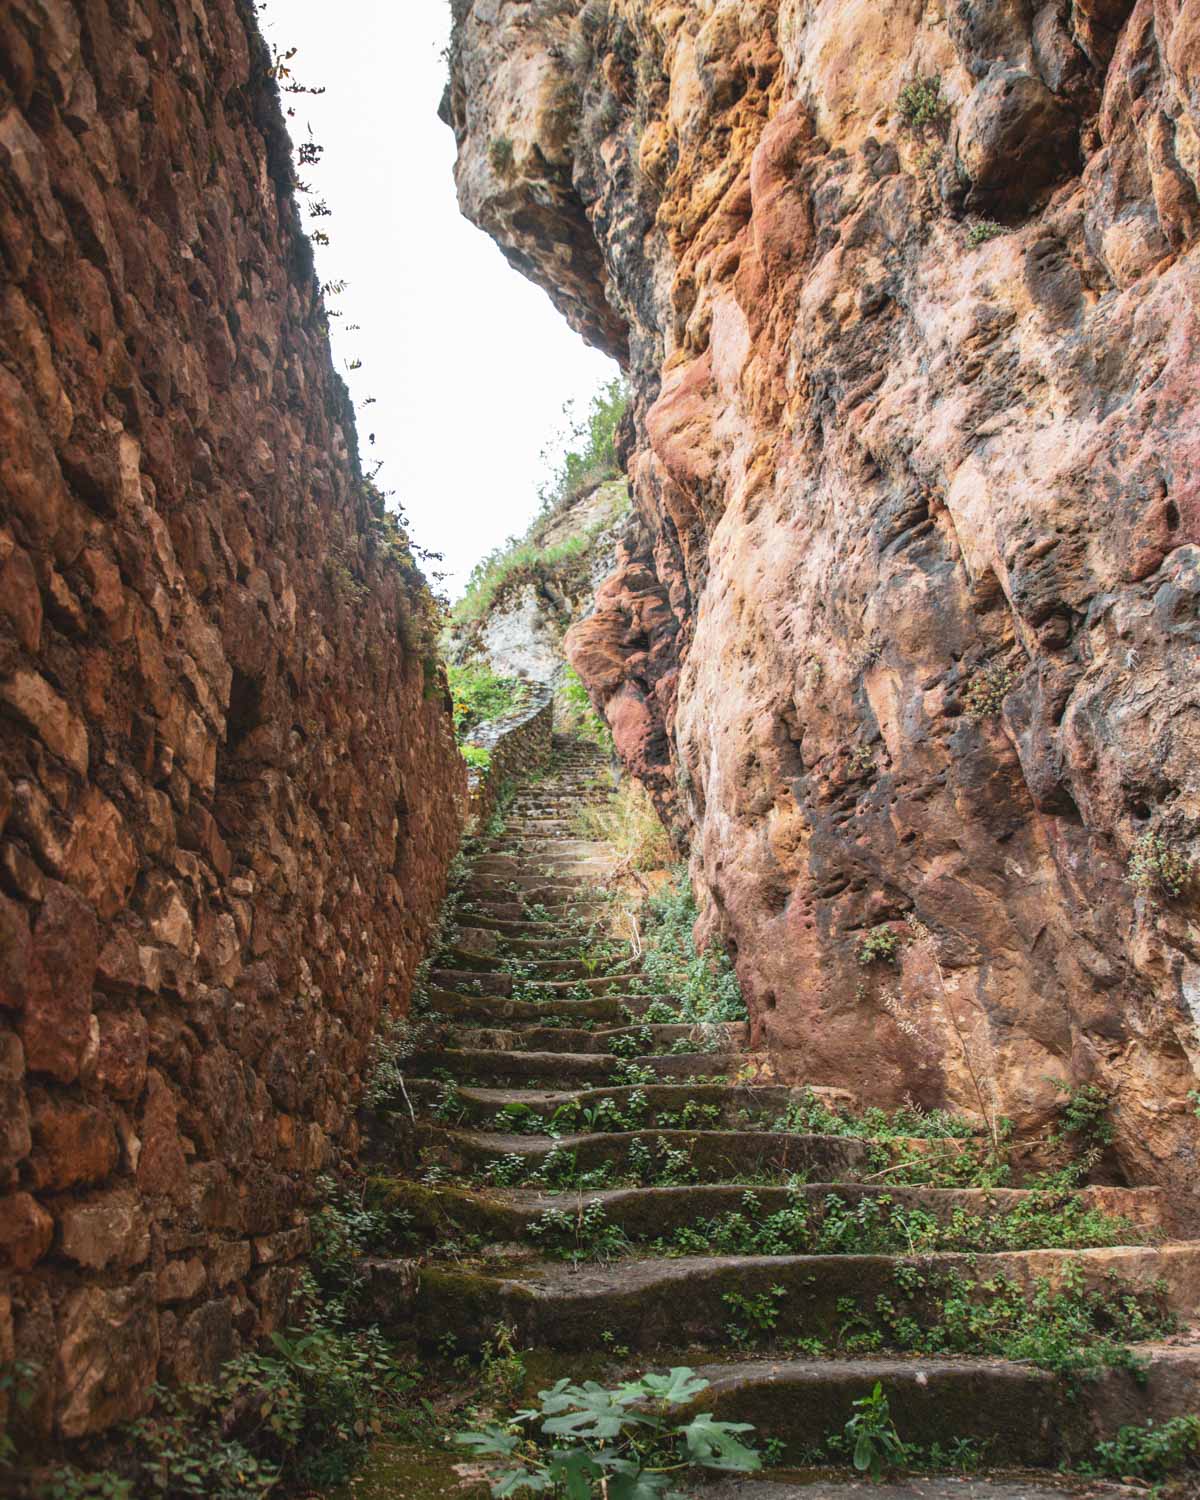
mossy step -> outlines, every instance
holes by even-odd
[[[512,893],[511,900],[471,897],[460,903],[459,912],[474,923],[477,917],[491,918],[504,922],[517,924],[535,922],[544,928],[562,933],[564,923],[569,924],[573,920],[588,923],[599,921],[610,908],[606,900],[600,898],[590,901],[536,901],[532,892],[524,892],[519,899]],[[549,917],[531,917],[530,908],[540,906],[553,915]]]
[[[522,1163],[526,1174],[543,1170],[552,1152],[562,1151],[572,1158],[579,1174],[607,1171],[616,1176],[630,1174],[635,1155],[649,1150],[657,1160],[666,1152],[683,1153],[690,1175],[700,1182],[741,1182],[760,1173],[780,1182],[790,1174],[803,1174],[822,1181],[860,1181],[878,1173],[870,1143],[857,1138],[756,1131],[663,1129],[653,1127],[637,1131],[566,1134],[553,1140],[546,1137],[420,1125],[416,1134],[428,1160],[456,1172],[483,1172],[506,1155]]]
[[[533,1000],[554,1000],[560,998],[587,998],[581,991],[591,995],[605,995],[619,993],[629,988],[636,978],[636,972],[556,979],[514,976],[508,973],[492,970],[434,968],[429,975],[433,984],[441,990],[508,996],[518,987]]]
[[[615,1024],[622,1020],[624,1008],[639,1015],[656,1002],[672,1003],[668,996],[598,996],[588,1000],[556,997],[541,1001],[520,1001],[501,996],[477,995],[468,992],[433,989],[430,994],[430,1008],[439,1014],[458,1020],[477,1020],[484,1023],[519,1021],[534,1024],[545,1023],[549,1018],[609,1020]]]
[[[469,907],[460,908],[458,915],[459,928],[467,927],[496,933],[501,939],[521,939],[543,943],[572,944],[578,951],[578,938],[567,932],[559,924],[522,916],[515,919],[497,917],[487,912]]]
[[[540,937],[524,937],[502,933],[491,928],[475,927],[466,923],[458,923],[457,948],[482,956],[491,953],[507,952],[519,957],[546,958],[552,959],[560,956],[575,957],[581,948],[579,939],[552,926],[546,926],[545,931],[555,935]]]
[[[657,1082],[634,1087],[613,1085],[579,1089],[459,1086],[457,1092],[464,1112],[462,1120],[478,1126],[490,1126],[499,1112],[510,1106],[525,1116],[549,1124],[556,1114],[561,1121],[565,1111],[585,1112],[599,1106],[613,1106],[626,1114],[637,1098],[647,1111],[647,1129],[657,1128],[655,1121],[663,1115],[676,1115],[685,1110],[719,1110],[723,1125],[747,1134],[745,1123],[751,1117],[758,1123],[775,1119],[796,1096],[788,1086],[754,1087],[734,1084]],[[425,1090],[441,1087],[435,1081],[409,1077],[408,1086],[415,1099]]]
[[[560,1087],[603,1083],[611,1078],[619,1059],[610,1054],[575,1054],[556,1052],[513,1052],[447,1048],[419,1053],[410,1064],[415,1072],[425,1075],[444,1070],[463,1082],[496,1083],[535,1083]],[[744,1063],[742,1054],[710,1053],[636,1057],[633,1061],[639,1066],[651,1069],[659,1078],[727,1076]]]
[[[1200,1386],[1200,1350],[1176,1349],[1150,1344],[1134,1348],[1145,1363],[1145,1383],[1134,1382],[1123,1369],[1104,1370],[1088,1382],[1084,1399],[1049,1372],[996,1359],[871,1357],[827,1360],[739,1360],[696,1367],[710,1385],[689,1408],[681,1408],[680,1421],[705,1410],[721,1421],[752,1422],[759,1442],[775,1439],[782,1445],[782,1462],[801,1463],[831,1435],[842,1433],[858,1402],[879,1384],[888,1398],[891,1415],[903,1440],[927,1448],[936,1442],[950,1450],[959,1439],[970,1439],[982,1448],[987,1464],[1051,1467],[1092,1457],[1097,1442],[1111,1439],[1122,1425],[1185,1415],[1196,1410],[1196,1391]],[[1044,1490],[1024,1480],[1004,1487],[1003,1500],[1026,1500],[1063,1491]],[[947,1494],[970,1500],[978,1487],[980,1500],[992,1493],[985,1483],[957,1479],[947,1482]],[[759,1500],[759,1486],[728,1491],[744,1500]],[[936,1481],[922,1481],[910,1494],[937,1495]],[[775,1500],[770,1482],[760,1500]],[[1088,1494],[1111,1494],[1107,1487],[1089,1488]]]
[[[582,959],[552,959],[538,952],[522,956],[523,980],[588,980],[595,975],[595,967],[589,969]],[[438,957],[438,968],[474,974],[506,974],[511,976],[511,970],[504,967],[510,963],[510,957],[486,953],[474,953],[468,948],[446,948]],[[606,968],[618,968],[620,959]]]
[[[641,1042],[648,1031],[657,1054],[671,1053],[673,1044],[695,1042],[697,1028],[689,1024],[660,1024],[639,1027],[621,1026],[588,1031],[561,1027],[553,1028],[531,1024],[502,1028],[451,1028],[447,1037],[447,1045],[475,1050],[561,1052],[578,1054],[595,1053],[612,1056],[612,1043],[627,1039]],[[749,1030],[747,1023],[725,1023],[717,1034],[723,1043],[721,1051],[726,1053],[743,1050]],[[697,1051],[678,1055],[701,1058],[707,1054]]]
[[[746,1336],[778,1349],[806,1338],[833,1345],[847,1325],[879,1329],[886,1347],[896,1347],[876,1313],[881,1299],[896,1315],[924,1327],[934,1324],[955,1277],[977,1289],[983,1306],[990,1300],[989,1284],[1003,1278],[1031,1299],[1039,1281],[1105,1291],[1114,1275],[1184,1318],[1200,1312],[1200,1243],[1171,1244],[1068,1251],[1044,1250],[976,1254],[938,1253],[917,1257],[882,1255],[723,1256],[625,1260],[605,1266],[528,1261],[506,1276],[426,1265],[421,1275],[421,1295],[414,1307],[406,1284],[397,1309],[388,1310],[387,1275],[377,1267],[368,1273],[374,1309],[391,1325],[415,1316],[417,1337],[431,1344],[450,1333],[465,1347],[477,1346],[501,1322],[512,1329],[518,1347],[542,1346],[564,1352],[595,1350],[603,1329],[614,1343],[645,1353],[681,1344],[697,1348],[723,1348]],[[745,1303],[764,1299],[771,1310],[771,1327],[757,1327]]]
[[[558,1193],[532,1189],[473,1189],[378,1178],[372,1182],[372,1198],[409,1213],[413,1230],[435,1245],[440,1236],[457,1239],[462,1232],[480,1235],[491,1246],[531,1239],[531,1231],[548,1211],[564,1212],[574,1218],[593,1203],[602,1207],[606,1221],[640,1244],[721,1215],[746,1213],[757,1223],[774,1214],[803,1205],[816,1226],[834,1196],[850,1212],[866,1205],[882,1212],[925,1213],[945,1226],[961,1215],[993,1220],[1021,1209],[1038,1209],[1046,1196],[1023,1189],[985,1190],[981,1189],[893,1188],[851,1183],[816,1183],[795,1187],[722,1184],[607,1189]],[[1165,1212],[1161,1189],[1083,1189],[1055,1200],[1060,1208],[1068,1198],[1080,1212],[1093,1211],[1134,1227],[1140,1236],[1160,1230]]]
[[[506,899],[519,892],[524,899],[535,899],[548,906],[574,903],[592,890],[592,885],[581,877],[550,878],[547,874],[539,872],[520,872],[504,876],[485,874],[471,876],[463,889],[470,899]]]

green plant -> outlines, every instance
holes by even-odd
[[[35,1395],[35,1382],[39,1367],[28,1361],[17,1360],[0,1367],[0,1396],[8,1411],[27,1412],[32,1405]],[[16,1454],[16,1445],[6,1425],[0,1432],[0,1468],[10,1466]]]
[[[109,1470],[95,1471],[86,1473],[71,1465],[57,1467],[39,1491],[38,1500],[134,1500],[135,1492],[132,1482]],[[246,1496],[254,1495],[255,1491],[248,1489],[240,1492]]]
[[[750,1426],[715,1421],[710,1413],[693,1414],[687,1422],[673,1418],[671,1409],[690,1404],[709,1384],[682,1366],[665,1375],[648,1374],[611,1389],[590,1381],[577,1386],[565,1378],[538,1394],[538,1407],[516,1413],[504,1424],[456,1434],[455,1441],[488,1465],[493,1497],[527,1493],[579,1500],[601,1493],[609,1500],[682,1500],[671,1479],[693,1467],[744,1474],[761,1468],[760,1456],[740,1440]]]
[[[446,669],[452,699],[456,736],[460,741],[482,723],[502,717],[510,712],[525,700],[528,689],[518,678],[498,675],[487,662],[473,661],[463,664],[451,665]]]
[[[1115,1438],[1098,1444],[1092,1461],[1078,1466],[1085,1473],[1127,1480],[1134,1478],[1153,1483],[1163,1481],[1185,1469],[1200,1469],[1200,1413],[1173,1417],[1158,1424],[1151,1420],[1143,1425],[1130,1425],[1120,1428]]]
[[[488,159],[494,171],[502,177],[507,177],[513,170],[515,159],[514,146],[511,138],[502,135],[491,138],[488,149]]]
[[[877,961],[894,963],[900,948],[900,937],[895,929],[885,924],[881,924],[874,927],[867,932],[859,946],[857,956],[860,964],[867,965]]]
[[[1146,894],[1160,893],[1172,898],[1178,898],[1192,882],[1196,873],[1196,861],[1184,853],[1178,844],[1163,834],[1147,831],[1134,844],[1127,866],[1127,880],[1138,890]]]
[[[936,75],[915,78],[902,88],[897,100],[897,111],[904,125],[915,133],[923,133],[929,128],[943,125],[950,113],[949,103],[942,94],[940,77]]]
[[[880,1382],[876,1382],[871,1393],[852,1402],[855,1414],[847,1421],[844,1431],[850,1447],[855,1470],[868,1475],[872,1482],[880,1481],[888,1470],[903,1466],[907,1457],[906,1447],[900,1437],[890,1413],[890,1404]]]
[[[964,707],[969,718],[976,721],[996,716],[1001,712],[1005,698],[1011,690],[1016,680],[1016,676],[1012,669],[999,663],[993,663],[976,672],[967,687],[964,697]]]
[[[459,746],[460,752],[469,769],[473,770],[484,771],[489,769],[491,762],[491,754],[488,749],[468,743]]]
[[[1060,1143],[1073,1136],[1086,1148],[1099,1150],[1113,1142],[1116,1133],[1109,1116],[1112,1100],[1110,1095],[1096,1083],[1088,1083],[1070,1092],[1065,1102],[1060,1108],[1060,1124],[1052,1139]]]
[[[617,1225],[610,1222],[602,1204],[594,1200],[571,1213],[553,1208],[546,1210],[530,1227],[530,1235],[540,1242],[551,1256],[578,1264],[584,1261],[611,1261],[627,1253],[632,1248],[625,1232]]]
[[[966,237],[968,247],[975,248],[997,237],[1003,236],[1008,232],[1004,226],[994,221],[984,220],[976,223],[969,228]]]
[[[699,915],[685,866],[677,866],[670,881],[651,897],[645,908],[645,928],[641,977],[631,982],[630,990],[650,994],[669,993],[679,998],[673,1011],[665,1011],[661,1003],[655,1010],[655,1021],[694,1022],[744,1021],[747,1013],[733,964],[721,944],[713,939],[702,953],[697,948],[693,931]]]
[[[732,1341],[740,1347],[746,1347],[771,1335],[778,1324],[781,1305],[787,1295],[786,1288],[776,1284],[760,1293],[751,1295],[735,1292],[722,1294],[722,1300],[735,1316],[725,1328]]]

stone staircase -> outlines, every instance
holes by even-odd
[[[598,754],[585,744],[557,740],[552,773],[522,786],[474,864],[458,906],[456,934],[433,970],[426,1041],[407,1066],[407,1099],[384,1115],[375,1136],[386,1157],[377,1189],[409,1217],[403,1256],[369,1263],[369,1298],[381,1321],[430,1346],[476,1349],[503,1324],[519,1348],[578,1358],[557,1367],[584,1376],[689,1363],[713,1383],[699,1404],[726,1420],[751,1421],[787,1464],[809,1463],[852,1414],[852,1402],[881,1381],[902,1438],[927,1448],[971,1441],[990,1466],[1052,1467],[1085,1454],[1122,1424],[1184,1413],[1200,1406],[1200,1343],[1189,1328],[1200,1307],[1200,1243],[1173,1237],[1169,1207],[1159,1189],[1093,1187],[1051,1193],[994,1184],[983,1143],[950,1120],[877,1121],[850,1134],[820,1092],[744,1082],[744,1023],[704,1027],[661,1019],[674,997],[646,994],[630,944],[604,936],[610,908],[601,887],[612,851],[576,836],[573,819],[582,801],[610,796]],[[1071,1348],[1094,1350],[1094,1370],[1069,1370]],[[1058,1307],[1058,1322],[1037,1329],[1033,1308]],[[1121,1367],[1133,1347],[1139,1369]]]

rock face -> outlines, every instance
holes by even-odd
[[[482,618],[451,625],[447,654],[456,662],[484,661],[500,676],[516,676],[545,686],[553,683],[564,667],[563,640],[569,628],[592,608],[594,593],[614,566],[619,543],[630,526],[628,485],[616,478],[585,491],[546,522],[535,521],[529,545],[545,557],[552,557],[566,544],[578,543],[580,549],[549,566],[521,568],[498,590]]]
[[[331,365],[321,296],[292,194],[291,149],[250,6],[226,0],[177,7],[166,0],[13,0],[0,11],[0,1260],[0,1359],[27,1358],[41,1371],[31,1421],[38,1431],[75,1438],[142,1411],[155,1377],[206,1378],[241,1342],[278,1323],[294,1285],[309,1181],[340,1150],[354,1148],[356,1088],[380,1008],[401,1008],[444,889],[465,791],[434,651],[429,597],[404,540],[362,479],[349,400]]]
[[[1067,1087],[1093,1081],[1111,1093],[1119,1165],[1132,1181],[1165,1183],[1198,1203],[1200,1135],[1188,1097],[1200,1064],[1200,940],[1194,879],[1174,897],[1156,869],[1197,854],[1200,750],[1200,5],[1194,0],[1049,0],[1045,4],[831,0],[458,1],[447,111],[457,133],[459,201],[588,338],[627,362],[636,393],[636,438],[628,466],[645,535],[623,555],[567,649],[611,722],[619,749],[692,848],[693,872],[735,953],[756,1026],[784,1076],[854,1089],[879,1104],[951,1102],[1038,1132]],[[893,961],[860,962],[865,934],[883,925],[901,939]],[[1139,884],[1127,872],[1139,852],[1152,866]]]

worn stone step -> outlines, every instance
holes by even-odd
[[[760,1175],[780,1182],[793,1173],[822,1181],[869,1180],[878,1173],[870,1143],[857,1138],[793,1134],[762,1131],[665,1129],[653,1127],[631,1132],[564,1133],[558,1139],[493,1131],[458,1129],[422,1124],[418,1128],[418,1143],[429,1161],[456,1173],[488,1172],[502,1156],[519,1161],[526,1175],[544,1170],[553,1151],[568,1153],[579,1173],[608,1173],[609,1180],[630,1175],[635,1150],[649,1150],[657,1163],[665,1160],[665,1153],[678,1153],[686,1165],[687,1177],[699,1182],[744,1182]],[[503,1108],[504,1091],[496,1091],[498,1110]],[[514,1090],[508,1098],[527,1097]],[[609,1091],[597,1090],[596,1099]]]
[[[550,878],[542,872],[516,873],[506,877],[487,875],[472,876],[463,890],[469,899],[507,900],[518,892],[523,899],[535,899],[546,906],[571,904],[592,889],[586,881],[576,878]]]
[[[518,961],[525,972],[518,975],[512,969],[513,957],[475,953],[468,950],[455,947],[442,951],[435,973],[499,974],[511,978],[518,984],[547,981],[575,981],[621,977],[627,985],[631,976],[638,971],[629,958],[615,959],[606,964],[590,965],[577,957],[555,958],[536,953],[523,955]]]
[[[624,1233],[636,1247],[721,1215],[743,1214],[757,1222],[781,1211],[804,1207],[816,1231],[835,1198],[839,1210],[874,1209],[884,1221],[893,1208],[907,1214],[919,1212],[946,1226],[959,1214],[991,1221],[1020,1209],[1036,1209],[1046,1196],[1023,1189],[984,1190],[978,1189],[895,1188],[851,1183],[817,1183],[793,1187],[714,1184],[553,1192],[534,1189],[473,1189],[378,1179],[372,1185],[373,1194],[390,1207],[405,1209],[415,1230],[433,1246],[441,1234],[457,1239],[461,1231],[481,1235],[490,1245],[532,1241],[531,1231],[551,1209],[576,1217],[591,1204],[601,1205],[606,1221]],[[1085,1211],[1094,1210],[1126,1225],[1135,1240],[1161,1230],[1165,1216],[1162,1190],[1098,1187],[1063,1196]]]
[[[527,1024],[508,1028],[451,1028],[446,1039],[449,1046],[475,1050],[563,1052],[579,1054],[594,1053],[612,1056],[612,1043],[627,1039],[640,1042],[648,1030],[656,1054],[670,1053],[674,1043],[696,1043],[698,1028],[690,1024],[653,1024],[645,1027],[621,1026],[589,1031]],[[713,1028],[711,1035],[721,1042],[720,1051],[727,1054],[745,1048],[749,1030],[747,1023],[724,1023],[718,1028]],[[696,1051],[677,1055],[699,1057],[707,1054],[698,1047]]]
[[[460,912],[473,923],[480,917],[508,923],[534,923],[550,931],[562,931],[561,924],[576,921],[586,925],[601,921],[611,908],[604,899],[564,901],[554,900],[546,902],[537,900],[537,891],[521,893],[520,899],[514,895],[510,900],[470,897],[460,904]],[[539,916],[532,908],[540,906],[553,915],[549,917]]]
[[[786,1109],[795,1094],[787,1085],[762,1087],[720,1083],[674,1083],[667,1081],[635,1086],[615,1086],[574,1089],[517,1087],[499,1088],[459,1084],[463,1123],[504,1133],[506,1128],[493,1123],[506,1107],[512,1107],[525,1121],[537,1121],[563,1135],[563,1121],[575,1116],[581,1123],[599,1108],[628,1114],[636,1106],[646,1111],[646,1129],[679,1129],[679,1117],[690,1108],[691,1116],[683,1128],[766,1132],[767,1125]],[[425,1089],[436,1090],[436,1084],[413,1076],[408,1083],[415,1098]],[[590,1132],[594,1127],[580,1123],[574,1133]]]
[[[610,1054],[486,1050],[445,1048],[416,1054],[410,1065],[416,1074],[428,1075],[442,1069],[463,1082],[507,1084],[538,1083],[563,1087],[603,1083],[612,1078],[618,1058]],[[659,1078],[729,1076],[744,1062],[743,1054],[709,1053],[636,1057],[631,1060],[640,1066],[651,1068]]]
[[[524,956],[548,958],[563,956],[574,957],[580,950],[579,938],[550,927],[544,929],[556,935],[545,937],[522,937],[499,932],[491,928],[480,928],[458,924],[456,946],[477,956],[509,954],[520,957]],[[633,950],[627,945],[621,945],[631,958]]]
[[[558,944],[573,943],[578,947],[578,939],[562,929],[558,924],[521,917],[514,919],[498,917],[476,908],[460,909],[458,925],[462,928],[493,932],[501,939],[506,940],[514,938],[529,941]]]
[[[558,979],[542,979],[531,977],[519,977],[505,972],[471,969],[457,970],[438,968],[431,971],[431,981],[438,989],[508,996],[518,987],[528,999],[549,1001],[561,998],[584,998],[588,995],[617,994],[629,989],[636,979],[636,971],[623,973]]]
[[[1145,1491],[1114,1482],[1036,1472],[1028,1467],[988,1466],[986,1472],[965,1476],[959,1473],[927,1475],[919,1462],[913,1474],[872,1484],[863,1479],[847,1477],[845,1466],[836,1472],[808,1467],[801,1470],[772,1467],[770,1471],[739,1478],[717,1478],[703,1483],[702,1500],[868,1500],[981,1500],[1071,1500],[1144,1500]]]
[[[435,989],[430,992],[430,1006],[438,1014],[458,1020],[474,1020],[486,1023],[521,1022],[540,1025],[550,1018],[607,1020],[616,1023],[622,1021],[624,1009],[640,1015],[657,1002],[672,1003],[671,997],[660,995],[627,995],[599,996],[585,1000],[558,996],[539,1001],[518,1001],[502,996],[477,995],[459,990],[449,991]]]
[[[1144,1383],[1132,1380],[1124,1369],[1105,1370],[1087,1383],[1084,1400],[1049,1372],[996,1359],[943,1358],[907,1360],[884,1356],[826,1360],[741,1360],[697,1366],[697,1372],[711,1383],[689,1408],[681,1408],[681,1421],[702,1410],[723,1421],[752,1422],[758,1441],[778,1440],[784,1462],[799,1462],[845,1428],[857,1401],[881,1384],[901,1440],[927,1448],[936,1442],[949,1449],[960,1438],[971,1439],[983,1449],[988,1466],[1014,1464],[1050,1468],[1092,1457],[1097,1442],[1113,1438],[1121,1426],[1194,1413],[1200,1380],[1200,1349],[1148,1344],[1134,1347],[1147,1366]],[[704,1491],[706,1500],[718,1493],[725,1500],[783,1500],[784,1495],[810,1495],[766,1483]],[[1017,1500],[1058,1493],[1033,1487],[1024,1479],[997,1491],[981,1488],[980,1496]],[[955,1478],[945,1494],[969,1500],[980,1482]],[[922,1481],[909,1494],[937,1495],[936,1482]],[[878,1500],[886,1500],[890,1487],[872,1489]]]
[[[612,1342],[646,1354],[666,1347],[724,1348],[749,1335],[764,1346],[783,1348],[803,1337],[833,1346],[848,1323],[882,1332],[885,1349],[897,1344],[876,1310],[882,1298],[904,1318],[931,1325],[954,1276],[973,1286],[982,1304],[990,1299],[987,1284],[1003,1277],[1031,1297],[1039,1277],[1054,1285],[1076,1276],[1081,1286],[1103,1289],[1114,1275],[1186,1318],[1200,1312],[1200,1243],[1172,1242],[1162,1245],[1075,1251],[1043,1250],[973,1254],[937,1253],[916,1258],[884,1255],[731,1256],[632,1259],[605,1265],[526,1262],[507,1275],[427,1266],[415,1309],[405,1293],[401,1317],[415,1314],[418,1336],[430,1344],[450,1332],[466,1347],[476,1346],[500,1322],[513,1329],[517,1345],[579,1353],[596,1348],[598,1329],[610,1333]],[[771,1299],[773,1326],[757,1328],[742,1302],[727,1299]],[[386,1273],[369,1271],[374,1306],[387,1318]]]

